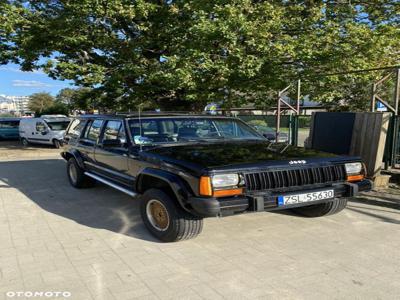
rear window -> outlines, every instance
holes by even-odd
[[[66,135],[70,136],[72,138],[79,138],[84,127],[85,122],[81,119],[75,119],[71,122],[71,126],[70,126]]]
[[[0,121],[0,128],[9,129],[17,129],[19,126],[19,121]]]
[[[101,129],[103,122],[103,120],[99,120],[99,119],[94,121],[88,126],[88,130],[86,131],[85,138],[89,140],[96,141],[97,141],[98,138],[100,134]]]

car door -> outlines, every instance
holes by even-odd
[[[126,132],[123,120],[119,119],[110,119],[105,121],[105,122],[101,136],[95,149],[95,156],[96,166],[99,172],[113,180],[124,184],[131,185],[133,178],[128,175],[128,146],[126,136]]]
[[[41,120],[39,120],[35,122],[33,130],[31,133],[31,137],[27,140],[31,140],[32,142],[46,144],[50,142],[51,142],[49,138],[49,133],[50,131],[46,124]]]
[[[95,166],[94,153],[101,131],[103,124],[103,119],[90,119],[87,123],[83,134],[81,138],[78,143],[78,148],[81,155],[84,161],[86,168],[92,170]]]

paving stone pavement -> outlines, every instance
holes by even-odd
[[[400,197],[395,190],[374,192],[350,202],[347,209],[338,215],[314,219],[299,217],[288,212],[246,214],[232,217],[206,219],[203,232],[198,238],[183,242],[167,244],[160,243],[149,235],[140,219],[138,201],[100,184],[91,189],[75,190],[67,182],[64,160],[59,159],[57,150],[46,150],[46,154],[24,153],[4,155],[10,149],[0,145],[0,229],[0,299],[25,299],[21,297],[7,297],[7,292],[30,291],[65,291],[72,294],[68,299],[249,299],[400,299]],[[45,297],[26,297],[26,299],[50,299]]]

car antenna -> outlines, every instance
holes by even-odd
[[[139,131],[140,137],[139,139],[143,138],[142,137],[142,128],[141,113],[141,107],[142,103],[141,102],[138,106],[138,111],[139,127]],[[142,151],[142,143],[140,143],[139,146],[140,147],[140,151]]]

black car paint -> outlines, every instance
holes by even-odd
[[[83,116],[83,120],[87,120],[85,127],[94,119],[114,120],[119,119],[124,121],[127,138],[127,142],[117,149],[103,146],[101,142],[104,127],[101,131],[98,142],[88,141],[81,137],[75,140],[66,138],[64,149],[61,155],[66,159],[72,156],[76,158],[80,166],[107,179],[139,193],[144,192],[141,188],[141,177],[148,176],[161,180],[171,188],[182,207],[193,214],[206,217],[221,214],[221,205],[228,201],[247,202],[240,207],[252,208],[251,197],[257,198],[253,195],[246,195],[229,198],[218,199],[211,197],[204,197],[199,195],[199,176],[226,172],[235,172],[240,173],[244,171],[290,169],[292,161],[300,161],[300,166],[318,166],[361,161],[360,157],[340,156],[318,151],[295,147],[285,144],[274,144],[266,140],[239,140],[200,142],[192,142],[151,146],[140,146],[134,144],[127,130],[129,116]],[[346,195],[350,196],[358,192],[357,184],[344,183],[336,186],[338,196]],[[113,166],[115,159],[126,160],[126,169],[122,170]],[[367,180],[361,183],[362,189],[367,190],[371,188],[371,183]],[[268,197],[275,197],[274,191],[264,191]],[[96,153],[101,154],[101,163],[96,162]],[[298,192],[305,189],[301,187],[297,188]]]

